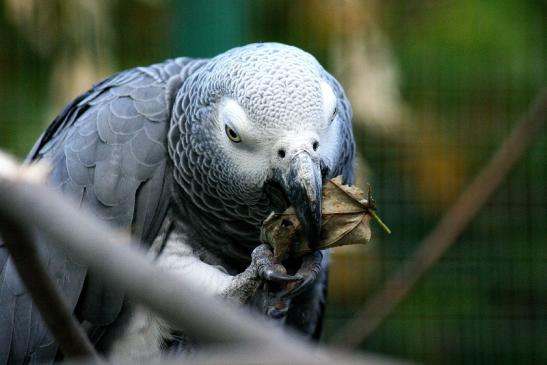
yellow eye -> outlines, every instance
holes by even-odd
[[[237,143],[241,142],[241,138],[237,132],[234,129],[227,125],[225,125],[225,130],[226,134],[231,141],[235,143]]]

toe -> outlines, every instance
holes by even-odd
[[[318,276],[321,270],[321,265],[323,256],[319,250],[313,253],[304,257],[300,268],[297,272],[295,276],[302,278],[302,281],[293,286],[288,287],[288,289],[282,296],[283,299],[293,298],[299,295],[307,289],[314,283]]]

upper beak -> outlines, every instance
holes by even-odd
[[[314,162],[309,153],[304,150],[294,155],[289,163],[288,169],[281,179],[281,186],[294,209],[299,220],[303,228],[304,233],[309,243],[310,247],[317,247],[320,240],[320,236],[322,217],[321,211],[322,195],[322,180],[321,171],[319,163]]]

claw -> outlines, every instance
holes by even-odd
[[[266,280],[279,283],[289,283],[302,280],[301,277],[294,276],[282,273],[270,268],[263,267],[258,270],[259,275]],[[278,265],[273,265],[276,266]]]
[[[285,267],[282,265],[274,262],[273,252],[267,244],[262,244],[255,249],[252,254],[252,260],[257,264],[257,272],[259,276],[267,281],[285,284],[296,282],[302,280],[302,277],[297,275],[291,275],[287,274]]]
[[[259,306],[268,317],[281,321],[286,318],[290,305],[292,299],[307,290],[316,280],[322,268],[322,262],[323,256],[321,252],[317,251],[304,257],[297,272],[293,275],[287,274],[287,269],[280,263],[276,262],[271,247],[267,244],[262,244],[254,249],[252,253],[252,264],[256,271],[256,275],[264,280],[264,290],[256,299]]]
[[[281,299],[288,299],[293,298],[299,295],[309,287],[317,278],[322,268],[321,264],[323,257],[322,253],[319,251],[315,251],[315,252],[304,257],[300,268],[294,276],[302,278],[302,280],[293,286],[289,286],[286,292],[281,295]]]

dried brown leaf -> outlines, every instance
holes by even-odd
[[[340,176],[327,182],[323,189],[322,214],[323,220],[321,232],[321,238],[318,249],[323,249],[352,244],[366,244],[371,239],[370,219],[374,206],[372,200],[365,197],[365,193],[359,187],[343,185]],[[291,207],[281,213],[272,213],[264,222],[261,229],[261,240],[268,243],[274,248],[274,255],[279,261],[289,257],[299,257],[313,251],[302,233],[301,226],[293,208]]]

